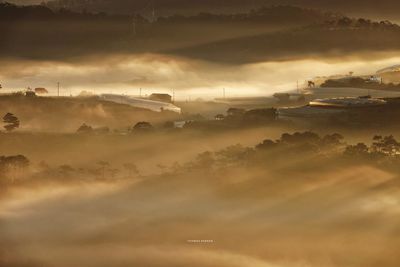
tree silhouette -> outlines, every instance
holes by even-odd
[[[133,127],[132,131],[135,132],[150,132],[154,130],[154,127],[148,122],[139,122]]]
[[[63,165],[59,166],[58,170],[62,177],[70,177],[75,170],[74,168],[69,165]]]
[[[235,117],[239,116],[243,116],[244,115],[246,111],[245,109],[237,108],[229,108],[227,111],[227,115],[230,116]]]
[[[171,129],[175,128],[175,125],[173,121],[167,121],[164,125],[163,127],[166,129]]]
[[[364,157],[368,155],[369,154],[369,150],[368,146],[363,143],[359,143],[356,145],[351,145],[347,146],[344,152],[345,157],[346,156],[353,157]]]
[[[244,163],[249,157],[249,155],[254,151],[251,149],[243,146],[239,144],[235,145],[233,145],[226,148],[222,150],[215,152],[215,155],[220,163],[224,166],[227,166],[238,162],[242,162]]]
[[[17,175],[21,172],[19,171],[26,169],[30,164],[29,160],[24,156],[22,155],[18,155],[14,156],[1,156],[0,159],[0,175],[4,174],[8,174],[12,176],[11,177],[12,181],[14,181],[16,175]]]
[[[162,164],[157,164],[157,167],[164,173],[167,168],[168,167]]]
[[[112,178],[115,178],[120,172],[120,170],[116,168],[112,168],[114,169],[110,169],[109,171]]]
[[[139,173],[139,171],[136,165],[132,163],[125,163],[123,166],[128,173],[129,177],[132,177],[134,175],[138,175]]]
[[[214,165],[215,161],[213,153],[207,151],[197,155],[196,159],[195,166],[196,167],[203,169],[208,170]]]
[[[293,133],[295,134],[290,134],[286,133],[282,134],[281,138],[281,142],[289,144],[302,144],[306,143],[313,144],[319,143],[321,139],[316,133],[308,131],[300,133],[300,132]]]
[[[84,123],[85,124],[83,124],[78,128],[77,133],[91,133],[93,132],[93,128],[90,126]]]
[[[6,131],[10,132],[20,127],[20,122],[18,118],[13,114],[11,113],[7,113],[3,118],[3,122],[5,123],[4,127],[6,130]]]
[[[395,156],[399,154],[400,152],[400,144],[392,135],[384,137],[380,136],[375,136],[373,139],[372,150],[377,153],[379,153],[390,156]]]
[[[99,161],[96,163],[100,166],[102,174],[102,177],[104,180],[105,176],[106,168],[110,166],[110,163],[109,163],[105,161]]]
[[[342,141],[344,138],[343,136],[337,133],[333,133],[335,134],[329,134],[323,137],[321,141],[322,141],[322,144],[329,146],[336,146],[340,145]]]
[[[268,150],[273,149],[278,147],[279,143],[269,139],[267,139],[265,140],[261,143],[256,146],[256,149],[261,150]]]

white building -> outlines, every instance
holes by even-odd
[[[163,102],[144,99],[121,95],[109,94],[104,94],[100,96],[103,100],[110,101],[116,103],[129,105],[134,107],[146,109],[151,110],[156,112],[169,111],[175,112],[177,113],[181,113],[181,108],[178,107],[170,103],[167,103]]]

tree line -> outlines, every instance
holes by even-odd
[[[293,172],[293,173],[310,171],[314,172],[318,169],[355,166],[359,164],[373,166],[400,174],[400,143],[393,135],[385,136],[376,135],[372,139],[371,144],[360,143],[354,144],[347,144],[343,136],[337,133],[321,136],[314,132],[306,131],[307,132],[285,133],[277,140],[267,139],[252,147],[248,147],[236,144],[217,151],[207,151],[200,153],[191,160],[184,162],[176,162],[170,165],[156,164],[153,169],[161,175],[174,175],[204,172],[211,174],[217,174],[221,171],[241,168],[245,170],[259,169],[265,171]],[[122,179],[144,179],[150,177],[142,175],[139,167],[133,162],[128,162],[118,165],[102,160],[98,161],[87,167],[76,167],[64,164],[57,166],[51,166],[43,161],[34,165],[28,158],[22,155],[14,156],[0,156],[0,173],[1,183],[20,182],[27,180],[51,179],[65,182],[81,180],[92,181],[114,181]]]

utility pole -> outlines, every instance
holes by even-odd
[[[57,96],[60,97],[60,82],[57,82]]]
[[[226,99],[226,91],[224,87],[223,90],[223,99]]]
[[[153,24],[156,20],[156,19],[155,4],[153,0],[152,3],[152,20],[151,18],[152,22]]]
[[[171,89],[173,90],[173,94],[172,98],[173,104],[175,101],[175,89]]]
[[[142,88],[139,89],[139,95],[141,99],[142,96]]]
[[[136,17],[134,14],[133,19],[133,24],[132,27],[133,25],[132,31],[133,29],[133,37],[136,37],[137,32],[136,29]]]

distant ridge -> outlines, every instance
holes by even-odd
[[[400,72],[400,64],[396,64],[398,65],[395,65],[388,67],[382,69],[377,71],[377,74],[381,74],[389,72]]]
[[[65,9],[53,10],[45,6],[18,6],[2,3],[0,7],[0,27],[4,41],[0,42],[0,57],[13,57],[42,60],[62,60],[75,58],[80,56],[149,53],[181,56],[216,62],[240,64],[270,60],[295,59],[313,56],[340,56],[353,54],[365,51],[398,51],[400,41],[400,27],[388,21],[375,21],[363,18],[354,19],[335,13],[323,12],[319,10],[289,6],[264,7],[256,10],[228,15],[204,13],[191,16],[176,15],[167,17],[161,17],[154,21],[139,15],[134,17],[126,15],[108,15],[103,13],[73,12]]]
[[[400,1],[396,0],[336,0],[332,1],[328,0],[253,0],[249,1],[237,0],[145,0],[93,0],[89,1],[81,0],[52,0],[47,2],[48,6],[56,9],[65,8],[77,11],[81,11],[85,9],[88,11],[114,13],[120,14],[147,13],[151,13],[154,6],[157,15],[162,16],[175,14],[190,15],[196,14],[200,12],[206,12],[218,14],[221,13],[232,13],[245,12],[265,6],[278,5],[294,5],[309,8],[317,8],[345,13],[351,15],[373,17],[374,13],[382,19],[382,15],[387,17],[384,19],[391,19],[400,18],[399,10],[400,8]]]

